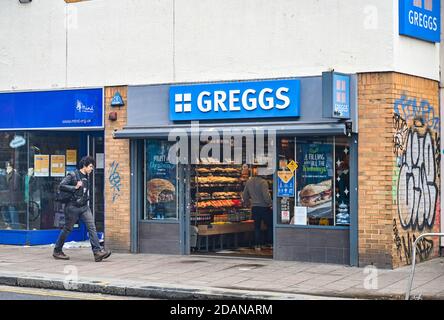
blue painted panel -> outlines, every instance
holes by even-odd
[[[82,90],[42,91],[36,92],[22,92],[6,93],[0,94],[0,110],[2,114],[0,118],[0,130],[34,129],[83,128],[103,128],[103,89],[84,89]]]

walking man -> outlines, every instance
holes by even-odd
[[[90,155],[82,158],[79,164],[80,169],[67,175],[60,184],[60,191],[65,192],[72,193],[72,197],[65,207],[65,224],[59,236],[54,249],[53,255],[54,259],[69,260],[69,256],[65,255],[62,250],[66,239],[72,231],[74,225],[82,218],[87,228],[95,261],[99,262],[107,258],[111,255],[111,251],[102,249],[99,242],[94,221],[91,210],[88,205],[90,189],[90,182],[89,178],[95,166],[95,161]]]

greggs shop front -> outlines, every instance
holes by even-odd
[[[254,257],[357,265],[357,151],[356,76],[329,72],[315,77],[196,84],[137,86],[128,88],[128,122],[126,127],[114,133],[115,139],[130,139],[132,175],[131,192],[132,241],[137,244],[136,252]],[[257,175],[268,189],[248,189],[258,193],[260,198],[271,200],[262,221],[252,214],[251,202],[246,199],[248,192],[244,192],[247,182]]]

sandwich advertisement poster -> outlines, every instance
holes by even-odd
[[[307,208],[307,216],[310,218],[333,218],[332,197],[333,162],[333,145],[330,143],[318,142],[308,142],[298,143],[297,150],[297,158],[300,167],[297,171],[297,206]]]
[[[147,170],[147,199],[149,216],[154,219],[175,218],[176,214],[176,204],[175,206],[176,192],[175,188],[176,182],[176,166],[168,161],[168,155],[171,144],[165,141],[149,141],[146,148],[147,152],[146,156]]]

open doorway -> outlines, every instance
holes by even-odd
[[[273,211],[272,207],[273,191],[273,174],[258,176],[258,165],[245,164],[245,155],[241,164],[228,161],[216,161],[212,158],[201,158],[200,163],[188,166],[189,176],[189,222],[190,254],[207,254],[221,256],[235,256],[273,258]],[[270,199],[268,208],[264,208],[263,213],[254,212],[251,201],[244,201],[246,186],[249,180],[262,179],[264,188],[260,192],[267,192]],[[255,185],[250,192],[256,187]]]

